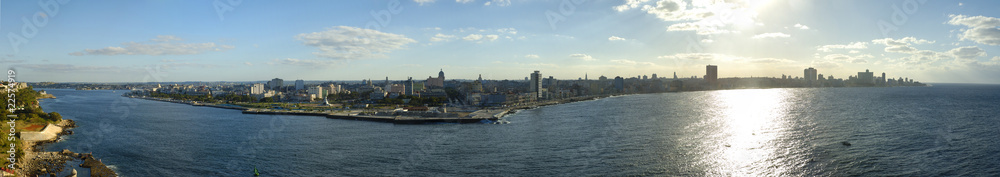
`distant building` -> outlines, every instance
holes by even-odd
[[[716,65],[707,65],[706,68],[706,74],[704,79],[705,79],[708,84],[714,88],[714,86],[716,86],[718,82],[718,70]]]
[[[295,90],[301,90],[305,89],[304,85],[304,81],[300,79],[295,81]]]
[[[530,76],[530,93],[531,91],[533,97],[537,98],[541,98],[542,96],[542,76],[540,72],[540,71],[535,70]]]
[[[857,76],[858,81],[857,84],[862,85],[874,85],[874,73],[866,69],[866,71],[864,72],[858,72],[858,78]]]
[[[652,79],[658,79],[657,74],[653,73],[651,76]]]
[[[277,90],[282,89],[280,88],[284,86],[283,80],[278,78],[275,78],[268,82],[268,83],[267,87],[272,90]]]
[[[444,87],[445,76],[443,70],[443,69],[438,73],[438,77],[436,78],[431,77],[429,76],[426,81],[427,85],[427,87],[435,88],[436,87]]]
[[[616,76],[614,79],[613,84],[617,92],[623,92],[624,90],[624,78],[620,77],[621,76]]]
[[[314,86],[308,88],[307,93],[313,98],[317,98],[321,99],[325,97],[326,97],[326,95],[322,87],[320,86]]]
[[[817,70],[811,67],[810,67],[804,70],[804,76],[805,80],[810,81],[818,80],[817,79]]]
[[[673,79],[676,79],[674,80],[678,79],[678,77],[675,71],[673,74]]]
[[[804,70],[804,79],[806,80],[806,84],[809,86],[814,86],[818,85],[816,83],[818,75],[817,70],[811,67],[810,67]]]
[[[330,84],[326,90],[327,90],[327,94],[336,94],[341,92],[342,90],[341,86],[340,85]]]
[[[250,93],[255,95],[258,94],[263,94],[265,91],[265,84],[261,83],[256,83],[251,86]]]
[[[414,83],[412,79],[412,77],[408,77],[408,79],[405,84],[404,92],[406,92],[403,94],[409,95],[413,95],[414,93]]]

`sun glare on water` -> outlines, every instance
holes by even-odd
[[[728,176],[740,176],[777,175],[784,174],[783,164],[773,161],[780,155],[781,147],[777,147],[777,141],[785,124],[782,120],[786,115],[787,104],[786,100],[790,92],[785,89],[753,89],[749,90],[730,90],[714,92],[716,123],[718,128],[715,140],[719,141],[720,145],[716,145],[714,151],[707,153],[712,155],[707,158],[714,167],[715,173]]]

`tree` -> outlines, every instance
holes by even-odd
[[[56,112],[55,112],[48,113],[49,117],[48,115],[48,120],[51,121],[60,121],[62,120],[62,116],[58,113]]]

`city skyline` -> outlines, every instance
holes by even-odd
[[[264,81],[271,78],[314,80],[354,80],[388,78],[397,82],[411,77],[421,80],[443,69],[451,79],[475,80],[479,75],[486,80],[520,80],[537,70],[558,79],[574,80],[588,75],[626,78],[651,74],[704,77],[706,65],[718,65],[718,78],[802,76],[802,69],[815,68],[821,75],[845,78],[867,69],[877,73],[888,73],[890,78],[907,77],[930,83],[1000,83],[1000,29],[1000,13],[993,10],[1000,2],[986,1],[941,2],[937,1],[841,1],[831,2],[787,1],[739,1],[729,4],[716,4],[700,1],[650,0],[609,1],[546,1],[405,0],[401,1],[331,2],[242,2],[236,5],[226,1],[187,2],[154,1],[132,2],[28,1],[4,2],[0,14],[0,33],[8,37],[8,42],[0,42],[0,66],[17,70],[20,82],[166,82],[189,81]]]

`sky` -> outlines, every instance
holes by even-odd
[[[604,0],[453,0],[281,1],[251,1],[229,0],[179,1],[162,0],[140,1],[21,0],[0,2],[0,33],[8,39],[0,43],[0,67],[16,71],[15,80],[30,82],[162,82],[185,81],[261,81],[273,78],[315,80],[405,79],[409,77],[420,80],[444,70],[448,79],[464,79],[521,80],[537,69],[545,76],[566,79],[651,75],[662,77],[704,77],[706,65],[718,65],[719,77],[780,77],[784,75],[802,77],[804,68],[813,67],[820,74],[842,78],[867,70],[893,78],[905,77],[928,83],[1000,83],[1000,5],[1000,1],[848,0],[838,1],[768,0]]]

